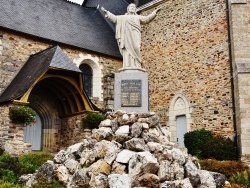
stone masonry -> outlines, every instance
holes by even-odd
[[[0,75],[0,94],[6,86],[7,86],[14,76],[28,59],[31,55],[39,52],[48,48],[54,44],[45,41],[41,41],[33,39],[7,32],[1,31],[0,29],[0,71],[2,72]],[[99,63],[103,65],[103,70],[104,75],[109,73],[105,70],[110,69],[111,66],[113,70],[118,70],[122,65],[121,61],[100,55],[96,54],[91,54],[93,56],[99,58]],[[64,46],[60,46],[70,59],[76,59],[81,54],[90,54],[83,50],[76,50],[73,48],[66,47]],[[106,108],[106,106],[103,106],[103,101],[99,102],[96,102],[100,108]],[[100,91],[101,93],[106,92],[104,91]],[[102,87],[107,88],[105,85]],[[101,81],[104,82],[104,80]]]
[[[225,176],[218,173],[201,170],[197,158],[188,155],[186,148],[176,145],[168,140],[166,136],[168,132],[165,127],[160,126],[159,122],[159,118],[154,112],[146,113],[125,113],[121,110],[114,113],[107,113],[107,119],[101,122],[98,129],[94,129],[91,134],[80,142],[73,145],[57,153],[52,161],[48,161],[41,166],[35,173],[21,176],[20,181],[24,187],[32,187],[38,183],[37,180],[42,176],[47,182],[51,182],[54,176],[64,187],[71,188],[87,187],[96,188],[159,188],[174,187],[191,188],[195,187],[204,188],[222,188],[225,184]]]
[[[230,68],[228,52],[226,9],[226,5],[224,0],[201,0],[195,1],[187,0],[185,1],[180,0],[166,1],[159,6],[163,7],[153,22],[147,25],[143,26],[142,41],[142,58],[143,66],[149,73],[150,110],[156,112],[161,118],[163,122],[168,122],[170,117],[167,116],[171,99],[180,93],[187,98],[191,113],[190,130],[202,128],[216,132],[217,134],[231,136],[233,135],[232,106],[232,97],[230,83]],[[142,11],[142,14],[148,14],[153,9]]]
[[[1,30],[0,31],[0,94],[3,90],[10,82],[31,55],[39,52],[48,48],[54,44],[44,41],[29,38],[26,36],[19,35]],[[58,125],[54,125],[48,128],[44,127],[43,130],[43,149],[47,151],[53,152],[77,142],[82,139],[83,134],[83,129],[80,124],[81,116],[75,116],[61,119]],[[103,91],[98,91],[104,93],[108,93],[106,99],[108,100],[113,99],[113,86],[108,86],[105,84],[112,84],[112,78],[111,81],[106,81],[105,77],[107,77],[122,66],[122,62],[118,60],[96,54],[91,54],[93,56],[99,58],[99,63],[103,65],[103,72],[104,78],[102,78],[103,86]],[[10,136],[9,129],[11,123],[8,117],[8,105],[6,106],[1,106],[0,109],[1,114],[0,117],[0,129],[1,147],[4,147],[5,143],[10,140],[11,134]],[[72,60],[77,58],[80,54],[89,54],[83,50],[77,50],[68,47],[60,46],[63,50]],[[111,101],[100,101],[96,100],[95,103],[98,107],[102,109],[106,109],[108,104],[110,106]]]
[[[248,115],[250,111],[249,97],[250,71],[238,72],[239,66],[244,64],[246,68],[250,64],[249,46],[250,0],[229,0],[230,24],[228,28],[227,17],[226,2],[223,0],[199,0],[195,1],[191,0],[177,0],[171,1],[167,0],[163,0],[156,6],[162,6],[162,9],[153,22],[142,27],[142,65],[147,71],[149,75],[149,108],[160,116],[161,123],[171,127],[170,120],[175,122],[176,116],[171,118],[171,101],[178,96],[185,96],[185,100],[184,108],[188,109],[188,125],[190,130],[205,128],[214,132],[220,135],[233,137],[234,133],[233,122],[232,94],[231,89],[230,60],[233,62],[234,72],[233,76],[235,88],[236,112],[237,132],[242,149],[241,154],[247,157],[250,152],[248,135],[250,127]],[[0,92],[6,87],[13,77],[27,60],[29,56],[40,51],[50,47],[53,43],[28,38],[28,37],[0,30]],[[95,101],[100,108],[112,110],[113,101],[113,73],[117,71],[122,65],[122,61],[103,56],[99,54],[91,53],[92,57],[99,57],[99,62],[103,67],[102,90],[104,101]],[[77,59],[80,53],[86,55],[90,53],[85,51],[64,46],[60,46],[72,60]],[[153,6],[142,10],[141,14],[146,15],[152,11],[155,7]],[[75,134],[65,129],[63,134],[67,134],[67,138]],[[228,41],[228,29],[231,29],[231,41]],[[68,121],[73,128],[77,120]],[[232,59],[230,59],[229,49],[232,49]],[[1,122],[6,121],[1,113]],[[179,107],[178,111],[183,111]],[[187,116],[187,113],[182,112]]]
[[[238,140],[240,151],[241,159],[250,163],[250,140],[249,136],[250,128],[250,120],[249,116],[250,112],[250,55],[250,34],[249,29],[250,17],[249,13],[250,9],[250,0],[237,0],[239,1],[232,0],[230,6],[230,16],[231,38],[232,50],[233,54],[232,59],[234,72],[233,76],[235,88],[235,95],[236,121]]]
[[[9,107],[12,105],[7,105],[4,107],[0,108],[0,112],[2,117],[0,119],[0,138],[1,142],[0,143],[0,147],[2,148],[9,153],[16,155],[26,154],[32,150],[32,146],[30,143],[26,143],[23,141],[24,133],[24,125],[18,124],[17,124],[10,122],[8,115],[9,111]]]

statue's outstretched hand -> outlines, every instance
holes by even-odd
[[[156,9],[155,10],[156,13],[162,9],[162,7],[159,7]]]
[[[107,10],[103,7],[101,7],[101,10],[105,13],[107,13]]]

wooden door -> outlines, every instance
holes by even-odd
[[[42,148],[42,123],[40,118],[38,114],[37,113],[35,120],[35,122],[29,125],[28,124],[24,130],[24,142],[26,142],[32,144],[32,150],[41,150]]]
[[[184,115],[180,116],[177,116],[176,121],[176,131],[177,143],[182,146],[184,146],[184,135],[187,131],[187,129],[186,116]]]

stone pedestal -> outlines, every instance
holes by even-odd
[[[120,69],[119,73],[115,73],[115,78],[114,99],[114,111],[121,110],[129,112],[137,112],[139,113],[148,112],[148,99],[149,101],[148,92],[148,73],[143,69]]]

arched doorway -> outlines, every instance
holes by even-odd
[[[60,137],[54,135],[60,131],[60,119],[58,113],[62,112],[62,108],[59,104],[57,99],[56,98],[57,96],[53,94],[50,88],[49,89],[49,85],[45,86],[45,84],[50,81],[48,80],[40,82],[35,86],[30,94],[29,99],[30,106],[36,111],[40,119],[41,127],[40,126],[41,136],[41,146],[40,150],[52,152],[52,151],[56,151],[58,147],[57,144],[60,138]],[[35,134],[39,135],[39,129],[38,127],[32,131],[34,131],[38,132]],[[36,150],[38,149],[33,149],[33,144],[32,146],[32,150]]]
[[[186,97],[183,95],[179,93],[174,96],[174,98],[170,101],[169,114],[168,112],[169,120],[169,125],[171,133],[171,138],[170,140],[179,144],[180,145],[184,146],[184,134],[189,131],[190,131],[191,117],[191,110],[190,105]]]
[[[61,137],[62,123],[62,119],[66,117],[71,116],[78,113],[82,110],[84,111],[85,106],[84,101],[81,100],[81,96],[77,90],[73,82],[71,83],[69,79],[66,77],[61,76],[54,73],[53,75],[44,76],[34,87],[31,91],[28,100],[31,107],[37,111],[40,117],[42,126],[42,150],[52,152],[58,150],[62,141],[63,143],[63,137]]]
[[[76,66],[58,46],[52,47],[31,56],[11,82],[0,96],[0,104],[4,104],[13,102],[28,105],[38,113],[40,118],[37,122],[41,122],[38,129],[34,129],[28,126],[26,130],[27,132],[25,137],[26,141],[33,142],[33,136],[29,135],[28,132],[36,132],[39,133],[40,130],[42,135],[40,140],[35,140],[34,146],[38,143],[34,150],[42,150],[51,152],[58,151],[63,143],[67,148],[67,143],[65,140],[65,136],[69,141],[74,139],[71,133],[74,132],[74,124],[69,121],[70,117],[75,118],[81,118],[80,115],[90,111],[99,110],[90,100],[87,96],[83,88],[82,72]],[[62,123],[67,124],[69,128],[64,132],[61,131]]]

